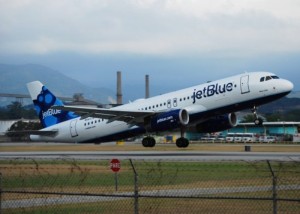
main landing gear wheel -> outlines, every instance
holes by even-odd
[[[181,148],[185,148],[188,147],[189,143],[189,140],[188,139],[184,137],[185,132],[185,128],[187,128],[183,126],[180,128],[181,136],[181,137],[176,140],[176,143],[177,147]]]
[[[181,148],[185,148],[188,147],[189,143],[189,140],[183,137],[181,137],[177,139],[176,142],[177,147]]]
[[[154,147],[156,143],[155,139],[152,137],[145,137],[144,139],[143,137],[142,144],[144,147]]]

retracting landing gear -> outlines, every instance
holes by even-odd
[[[186,138],[184,138],[184,134],[185,132],[184,127],[181,127],[181,137],[176,140],[176,143],[177,147],[181,148],[185,148],[188,147],[189,143],[189,140]]]
[[[142,144],[144,147],[154,147],[156,143],[155,139],[152,137],[149,136],[144,138],[143,137]]]
[[[254,123],[256,125],[262,125],[263,123],[263,122],[262,118],[259,118],[257,114],[257,108],[255,105],[252,109],[252,113],[253,113],[255,118]]]

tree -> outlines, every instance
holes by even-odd
[[[19,119],[23,118],[30,119],[36,119],[38,118],[35,111],[32,107],[27,109],[22,106],[20,102],[12,102],[12,103],[5,107],[0,108],[0,119],[4,120],[13,119]]]
[[[265,116],[267,121],[269,122],[273,122],[280,121],[284,120],[284,117],[281,113],[277,112],[279,113],[266,114]]]
[[[15,102],[11,102],[13,103],[7,106],[8,113],[7,111],[9,119],[18,119],[22,118],[23,112],[23,108],[21,103],[16,101]]]
[[[253,122],[255,119],[253,114],[248,114],[244,116],[241,120],[242,123]]]

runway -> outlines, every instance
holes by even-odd
[[[66,152],[68,151],[42,152],[37,151],[33,152],[0,152],[0,160],[4,160],[20,158],[35,159],[61,159],[90,160],[104,160],[116,158],[122,160],[128,159],[139,160],[167,160],[174,161],[178,160],[182,161],[186,160],[187,161],[260,161],[264,160],[281,161],[300,161],[300,153],[296,152],[290,153],[292,152],[211,152],[189,151],[114,151],[83,151],[85,152],[78,151]]]

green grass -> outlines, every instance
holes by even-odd
[[[134,173],[129,161],[121,161],[121,169],[118,175],[118,192],[115,191],[115,174],[109,169],[109,161],[77,161],[65,159],[51,160],[43,160],[17,159],[13,161],[0,161],[0,170],[2,174],[2,190],[47,192],[54,193],[60,192],[82,194],[86,193],[101,194],[108,194],[134,191]],[[138,184],[140,193],[151,190],[176,189],[186,189],[191,192],[193,188],[209,188],[251,186],[272,186],[272,176],[267,162],[192,162],[185,161],[175,162],[134,160],[133,164],[138,174]],[[145,198],[141,197],[139,201],[139,213],[195,213],[199,212],[204,213],[272,213],[272,201],[256,200],[210,199],[195,199]],[[7,213],[134,213],[134,198],[129,198],[122,200],[101,201],[94,203],[79,203],[48,206],[3,210]],[[271,162],[272,168],[278,178],[278,185],[287,185],[300,184],[300,164],[296,162]],[[242,198],[249,197],[271,198],[272,191],[258,192],[230,193],[218,193],[208,196],[238,197]],[[5,193],[1,196],[4,200],[33,198],[52,197],[60,197],[56,195],[30,194],[20,193]],[[279,212],[286,213],[299,213],[300,207],[299,202],[288,202],[278,201]],[[280,190],[277,197],[299,199],[299,190]]]
[[[79,161],[75,162],[55,161],[54,163],[50,161],[44,161],[34,162],[29,161],[9,163],[10,170],[5,170],[8,172],[15,172],[10,174],[9,173],[3,174],[3,179],[2,183],[4,188],[34,188],[57,187],[61,188],[66,187],[110,187],[115,185],[115,174],[109,168],[107,161]],[[271,173],[266,162],[251,163],[243,162],[211,162],[207,163],[203,162],[151,162],[136,161],[134,164],[138,174],[140,185],[145,186],[174,185],[191,184],[195,182],[215,181],[218,182],[234,180],[253,180],[256,182],[260,179],[271,179]],[[118,175],[119,186],[133,186],[134,178],[134,173],[128,161],[122,161],[121,169]],[[276,174],[280,175],[280,178],[283,179],[300,170],[299,164],[295,163],[285,163],[285,165],[273,163],[272,167]],[[2,164],[8,164],[0,162],[0,169]],[[15,170],[19,171],[16,174]]]

